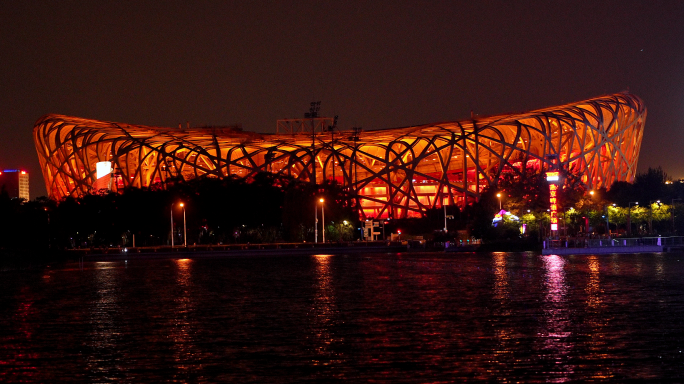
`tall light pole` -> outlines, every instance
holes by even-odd
[[[652,226],[652,217],[653,205],[654,201],[650,201],[649,206],[649,234],[651,234],[653,233]],[[656,200],[655,202],[660,206],[661,202],[660,200]]]
[[[321,227],[322,235],[322,242],[325,243],[325,226],[324,211],[324,207],[323,202],[324,204],[324,199],[320,197],[320,201],[322,210],[322,229]]]
[[[444,232],[447,233],[448,233],[447,228],[447,217],[446,206],[447,205],[443,204],[444,212]],[[383,230],[384,232],[384,229]],[[383,236],[384,238],[384,235]]]
[[[629,202],[628,205],[628,234],[630,237],[632,232],[631,229],[631,205],[633,204],[638,205],[638,202]]]
[[[497,193],[497,196],[499,200],[500,212],[502,209],[501,194],[499,193]]]
[[[609,215],[609,205],[606,205],[606,217],[607,233],[610,238],[610,232]],[[614,207],[617,205],[614,203],[611,205]],[[617,232],[617,228],[616,226],[616,230]]]
[[[319,203],[315,202],[315,216],[314,235],[314,242],[317,243],[318,237],[318,227],[317,208],[318,204]]]
[[[585,228],[586,226],[585,233],[587,233],[588,235],[589,229],[589,218],[588,213],[587,216],[585,218]],[[592,206],[593,204],[593,198],[595,194],[595,192],[594,190],[590,190],[589,193],[591,197],[592,201]]]
[[[672,232],[674,235],[675,231],[675,220],[674,222],[675,216],[675,211],[674,213],[675,207],[674,202],[676,201],[680,201],[683,199],[679,198],[675,198],[677,199],[672,199],[671,213],[672,223]]]
[[[346,227],[348,226],[349,222],[346,220],[344,220],[343,223],[343,225],[340,236],[340,240],[344,240],[344,236],[343,236],[346,231]]]
[[[185,204],[181,202],[180,205],[183,209],[183,215],[184,233],[184,246],[187,247],[187,234],[186,219],[186,215],[184,205]]]
[[[50,218],[49,211],[47,207],[44,207],[44,209],[47,215],[47,225],[48,243],[48,249],[52,248],[51,247],[50,228]]]
[[[171,227],[171,244],[173,248],[174,246],[174,237],[173,218],[173,204],[172,202],[170,209]]]

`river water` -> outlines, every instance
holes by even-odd
[[[622,382],[633,379],[649,382],[684,382],[684,253],[586,256],[542,256],[530,253],[506,253],[451,255],[432,253],[387,254],[250,257],[223,257],[200,259],[164,259],[56,264],[40,268],[0,271],[0,382],[247,382],[251,383],[370,382],[402,383],[487,381],[492,382]]]

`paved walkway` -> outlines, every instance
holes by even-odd
[[[639,245],[635,246],[623,246],[601,247],[573,248],[549,248],[541,250],[543,255],[565,255],[608,254],[631,253],[652,253],[663,252],[663,246],[653,245]]]

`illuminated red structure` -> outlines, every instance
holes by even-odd
[[[483,189],[495,185],[504,173],[520,174],[528,169],[543,170],[548,168],[547,155],[556,155],[560,166],[580,175],[589,189],[609,186],[616,181],[633,181],[647,111],[639,98],[626,92],[520,114],[509,114],[477,119],[371,131],[327,131],[325,123],[328,119],[316,117],[282,121],[288,128],[277,134],[257,134],[234,128],[163,128],[123,124],[56,115],[47,115],[38,120],[34,128],[34,138],[49,196],[55,199],[86,194],[92,191],[96,183],[115,191],[130,187],[146,188],[175,177],[250,177],[259,172],[268,172],[318,183],[334,180],[358,196],[359,213],[362,218],[379,217],[405,218],[423,215],[427,209],[451,205],[465,205],[478,199]],[[97,163],[106,171],[98,177]]]
[[[546,173],[549,184],[550,208],[549,210],[550,214],[550,222],[552,231],[558,231],[558,203],[559,175],[559,171],[550,171]]]

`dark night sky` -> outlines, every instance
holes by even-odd
[[[96,119],[157,126],[242,124],[247,131],[274,132],[277,118],[303,117],[311,101],[322,100],[322,115],[340,115],[339,127],[385,128],[468,118],[471,110],[481,115],[520,112],[628,90],[642,98],[649,110],[638,170],[661,165],[673,178],[684,177],[684,162],[680,161],[684,135],[684,1],[420,1],[377,0],[364,2],[274,1],[199,2],[195,1],[2,1],[0,9],[0,167],[29,169],[32,199],[46,193],[31,135],[34,122],[48,112]]]

